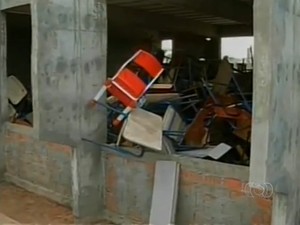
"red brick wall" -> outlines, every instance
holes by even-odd
[[[60,145],[56,144],[38,141],[26,136],[13,133],[8,133],[5,137],[5,142],[6,172],[8,178],[20,185],[33,191],[42,192],[41,194],[49,195],[46,197],[53,198],[56,194],[57,201],[61,201],[61,203],[69,204],[69,200],[72,196],[72,184],[71,167],[72,147]]]
[[[239,180],[219,177],[202,174],[191,167],[181,163],[181,167],[179,191],[176,224],[208,224],[237,225],[271,225],[271,200],[248,196],[244,191],[245,182]],[[125,159],[115,156],[107,155],[104,162],[106,174],[105,179],[104,204],[107,210],[107,214],[110,219],[118,217],[122,221],[128,223],[148,223],[151,204],[154,169],[154,162],[143,162]]]

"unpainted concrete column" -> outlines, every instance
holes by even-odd
[[[284,194],[279,197],[276,193],[273,212],[278,215],[273,215],[273,223],[277,225],[281,222],[283,213],[277,214],[278,211],[286,213],[285,215],[286,221],[281,223],[286,225],[299,224],[300,218],[300,178],[299,174],[300,168],[300,143],[299,139],[300,131],[300,122],[299,118],[300,106],[300,82],[299,78],[300,70],[300,47],[299,43],[300,35],[300,21],[299,17],[300,9],[300,0],[266,0],[262,1],[255,1],[254,27],[255,43],[254,100],[254,104],[251,159],[250,176],[250,180],[259,184],[269,182],[273,185],[275,192]]]
[[[5,63],[6,53],[5,49],[6,45],[5,46],[6,31],[5,33],[3,29],[1,29],[0,38],[1,47],[0,50],[0,72],[1,70],[0,79],[0,183],[4,178],[5,166],[4,141],[4,137],[3,139],[4,134],[5,116],[6,110],[7,112],[7,108],[6,104],[7,104],[5,83],[7,82],[5,81],[6,75],[6,67]],[[2,13],[0,15],[0,24],[1,28],[6,27],[5,26],[5,19]]]
[[[5,168],[6,170],[5,162],[5,158],[4,145],[2,144],[3,142],[3,138],[1,134],[0,136],[0,143],[1,141],[0,148],[0,183],[3,179],[4,181]]]
[[[101,154],[98,147],[84,142],[81,138],[86,138],[98,142],[105,142],[106,136],[106,112],[89,110],[86,107],[87,102],[97,93],[106,78],[106,65],[107,27],[106,4],[104,0],[52,0],[44,1],[36,0],[33,6],[33,25],[36,32],[34,37],[33,54],[37,54],[33,64],[34,78],[37,83],[38,89],[35,93],[34,98],[39,109],[37,117],[39,129],[39,139],[74,146],[72,163],[73,185],[73,208],[75,216],[82,221],[94,221],[100,218],[102,207],[102,167],[100,162]]]
[[[36,9],[37,17],[33,17],[33,23],[37,29],[37,43],[33,47],[36,52],[37,57],[35,74],[33,76],[38,80],[38,91],[34,97],[37,101],[38,106],[39,130],[41,139],[76,146],[78,141],[84,136],[96,136],[100,138],[105,136],[105,114],[88,110],[85,106],[88,101],[97,91],[106,78],[106,16],[105,5],[102,0],[91,0],[87,1],[71,0],[52,0],[48,1],[36,1]]]

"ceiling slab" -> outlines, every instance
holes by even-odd
[[[204,23],[200,21],[196,21],[191,19],[183,19],[170,15],[153,14],[145,11],[132,9],[123,7],[109,5],[107,8],[108,18],[108,26],[122,26],[130,32],[132,26],[160,31],[165,32],[173,32],[189,33],[198,35],[203,36],[214,37],[218,35],[217,31],[217,27],[210,24]]]
[[[183,18],[190,18],[192,17],[198,20],[201,18],[196,16],[207,16],[211,20],[201,20],[205,23],[210,23],[214,24],[214,19],[217,18],[219,22],[217,24],[243,24],[247,25],[252,24],[253,18],[253,13],[252,0],[162,0],[149,0],[145,1],[137,0],[107,0],[108,5],[115,5],[132,8],[138,9],[142,9],[149,12],[153,13],[157,13],[167,15],[172,15],[176,17]],[[220,22],[222,18],[223,22]]]

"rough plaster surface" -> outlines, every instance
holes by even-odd
[[[255,1],[254,7],[255,61],[254,86],[254,105],[251,159],[251,170],[250,177],[251,181],[260,183],[269,182],[273,185],[275,191],[284,195],[277,199],[274,209],[278,217],[274,216],[274,224],[278,224],[282,221],[282,217],[286,217],[285,225],[299,224],[300,218],[300,181],[299,174],[300,166],[299,162],[300,158],[300,144],[299,140],[300,130],[299,110],[300,84],[299,80],[300,66],[300,47],[299,43],[300,31],[300,22],[299,18],[300,6],[300,0],[267,0],[263,1]]]
[[[0,5],[3,9],[31,3],[32,25],[32,76],[34,119],[34,128],[28,133],[21,131],[22,129],[14,128],[15,133],[22,134],[17,140],[1,143],[1,153],[5,150],[7,158],[6,166],[8,178],[15,183],[37,192],[46,192],[58,199],[63,196],[70,196],[75,216],[81,219],[87,219],[91,221],[98,219],[102,205],[101,194],[101,182],[102,166],[99,162],[101,155],[98,149],[81,141],[81,137],[102,142],[106,139],[106,111],[95,111],[86,109],[86,105],[102,85],[106,77],[106,41],[107,37],[106,33],[107,27],[106,5],[104,0],[42,0],[33,0],[29,1],[21,0],[1,0]],[[2,137],[7,130],[11,130],[2,125],[6,119],[5,115],[7,108],[5,81],[5,76],[0,76],[0,82],[1,98],[0,102]],[[1,13],[1,47],[0,51],[1,73],[6,74],[5,60],[6,50],[5,19]],[[69,146],[70,151],[67,158],[58,145]],[[14,164],[20,157],[23,161],[19,164]],[[47,175],[43,176],[43,173],[50,173],[51,178],[47,179]],[[0,171],[3,162],[0,160]],[[38,160],[44,163],[38,165]],[[54,167],[49,166],[54,163]]]
[[[6,170],[5,160],[4,145],[2,144],[0,144],[0,183],[4,178],[4,174]],[[0,134],[0,142],[3,143],[3,139]],[[1,131],[0,133],[1,135]]]
[[[104,113],[91,111],[86,109],[86,104],[98,90],[106,78],[106,10],[105,5],[102,0],[75,1],[71,0],[59,1],[61,0],[53,0],[49,1],[37,1],[36,5],[37,17],[37,31],[38,35],[37,46],[37,55],[38,61],[37,68],[39,117],[40,136],[42,139],[49,140],[56,142],[66,142],[72,145],[77,145],[81,138],[85,136],[91,138],[104,139],[105,135],[105,122],[106,118]]]
[[[227,176],[221,177],[214,172],[208,173],[201,170],[201,162],[198,160],[199,166],[190,164],[190,158],[180,159],[181,169],[179,180],[179,193],[177,207],[177,213],[176,224],[207,224],[242,225],[256,224],[271,225],[271,208],[272,201],[255,197],[250,197],[242,191],[246,182],[245,182],[230,176],[230,171],[227,169]],[[117,156],[109,155],[104,156],[105,177],[104,201],[107,218],[116,222],[145,224],[149,222],[153,186],[155,163],[147,156],[145,161],[138,161],[130,159],[124,159]],[[227,168],[222,164],[210,162],[213,168],[215,163],[220,168]]]

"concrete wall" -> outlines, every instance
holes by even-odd
[[[87,110],[86,104],[95,94],[104,82],[106,71],[106,24],[107,20],[105,0],[63,0],[50,0],[46,1],[30,0],[1,0],[0,9],[4,9],[30,3],[32,18],[32,39],[31,72],[34,116],[34,127],[32,128],[14,125],[7,122],[7,111],[8,105],[6,91],[6,31],[2,29],[0,35],[1,42],[0,49],[0,119],[1,133],[0,156],[5,155],[5,163],[0,157],[0,177],[6,170],[6,178],[15,183],[34,192],[45,195],[61,203],[72,206],[76,218],[85,221],[93,221],[99,219],[99,212],[102,208],[102,202],[100,193],[102,166],[99,162],[101,155],[99,149],[82,141],[82,137],[101,142],[105,141],[106,135],[106,111]],[[6,27],[6,16],[1,12],[0,21],[2,28]]]
[[[181,164],[180,180],[176,224],[207,224],[242,225],[271,225],[271,209],[272,201],[265,199],[256,196],[252,197],[245,192],[245,187],[249,174],[248,167],[236,166],[196,159],[179,157],[163,157],[158,155],[150,154],[146,155],[142,160],[125,159],[117,156],[106,154],[103,160],[105,171],[104,201],[107,219],[111,220],[117,223],[127,223],[144,224],[148,223],[151,204],[155,164],[155,160],[160,159],[175,160]]]

